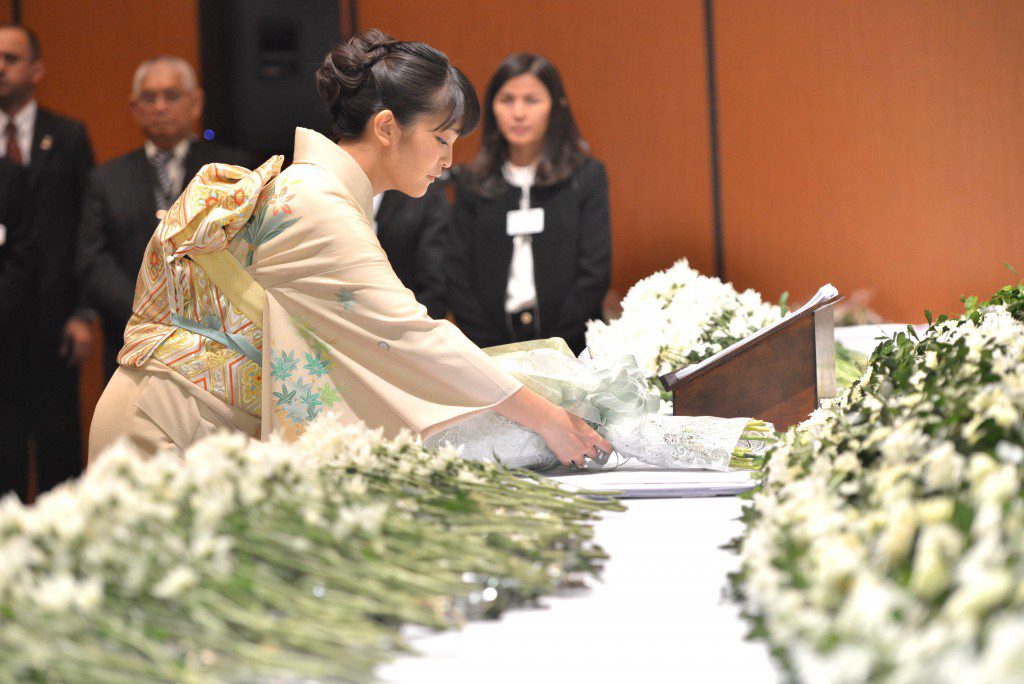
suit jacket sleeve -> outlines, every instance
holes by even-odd
[[[97,309],[103,316],[113,320],[127,320],[130,315],[133,303],[135,274],[127,273],[116,258],[110,242],[112,217],[108,202],[107,187],[100,174],[94,171],[90,175],[83,202],[78,238],[77,271],[81,292],[81,305]]]
[[[483,306],[477,294],[473,265],[473,253],[474,232],[477,227],[477,220],[475,208],[475,195],[460,182],[456,187],[455,203],[452,212],[452,228],[448,242],[448,276],[447,283],[448,301],[458,325],[466,330],[475,331],[488,329],[487,317]]]
[[[30,230],[31,222],[27,213],[25,198],[27,190],[27,174],[23,169],[10,164],[11,169],[8,187],[4,189],[7,195],[7,215],[2,217],[7,230],[6,243],[7,256],[0,269],[0,321],[11,321],[16,313],[23,305],[24,298],[32,283],[39,264],[40,246],[34,243]]]
[[[442,319],[447,315],[445,246],[450,229],[451,217],[450,207],[442,188],[437,188],[427,194],[426,203],[421,230],[417,231],[418,241],[415,257],[415,283],[413,289],[419,302],[426,307],[431,318]]]
[[[76,137],[78,138],[73,159],[74,197],[76,201],[82,202],[88,182],[91,171],[94,165],[94,154],[85,126],[76,122]],[[77,306],[79,310],[92,308],[87,295],[79,280],[77,300]],[[77,276],[78,270],[78,257],[76,253],[74,268]],[[76,252],[81,239],[76,235]],[[81,213],[78,213],[79,221],[81,221]]]
[[[268,217],[259,232],[273,236],[256,254],[252,273],[266,289],[263,359],[263,435],[281,431],[286,437],[304,431],[305,423],[322,410],[331,410],[344,422],[362,421],[392,436],[404,427],[417,432],[496,405],[521,388],[521,383],[499,367],[447,320],[433,320],[396,276],[369,223],[342,186],[331,181],[327,173],[307,164],[304,169],[279,178],[268,201],[278,207],[277,195],[289,198],[289,211]]]
[[[603,164],[594,160],[590,178],[580,178],[582,196],[581,211],[581,231],[579,252],[577,258],[577,279],[565,300],[559,315],[550,332],[551,336],[568,336],[579,330],[579,325],[592,317],[599,310],[609,286],[611,259],[611,238],[607,175]]]

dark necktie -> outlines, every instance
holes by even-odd
[[[176,197],[177,189],[171,178],[169,165],[173,157],[173,153],[167,150],[158,150],[150,160],[156,172],[158,183],[154,191],[156,203],[158,210],[168,210]]]
[[[5,129],[6,141],[6,157],[19,165],[23,164],[23,160],[21,150],[17,138],[17,129],[12,119],[7,124]]]

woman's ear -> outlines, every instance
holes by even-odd
[[[371,121],[372,130],[372,134],[383,147],[390,147],[396,144],[400,135],[399,127],[395,118],[391,110],[386,109],[377,113]]]

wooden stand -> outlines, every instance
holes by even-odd
[[[750,339],[730,347],[703,362],[661,376],[662,385],[673,394],[673,414],[685,416],[752,417],[770,422],[780,431],[804,420],[824,399],[836,396],[833,305],[841,298],[837,295],[801,309]]]

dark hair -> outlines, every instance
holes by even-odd
[[[37,36],[34,31],[22,25],[14,23],[1,23],[0,29],[16,29],[22,31],[28,40],[30,57],[31,61],[36,61],[40,58],[41,54],[40,44]]]
[[[325,57],[316,74],[316,87],[331,115],[333,129],[342,140],[354,140],[361,136],[370,118],[386,109],[391,111],[400,125],[406,126],[421,115],[441,115],[442,121],[436,130],[456,129],[460,136],[469,134],[479,122],[480,106],[472,85],[463,73],[451,64],[444,54],[423,43],[398,41],[378,29],[370,29],[336,45]]]
[[[553,64],[541,55],[530,53],[516,53],[507,57],[499,66],[489,82],[484,103],[483,140],[476,158],[468,167],[469,184],[475,191],[488,196],[496,196],[506,190],[501,168],[509,158],[509,145],[498,128],[494,113],[494,100],[502,87],[508,80],[524,74],[533,74],[544,84],[551,98],[551,108],[536,175],[536,185],[549,186],[565,181],[587,158],[588,146],[582,137],[571,111],[559,72]]]

